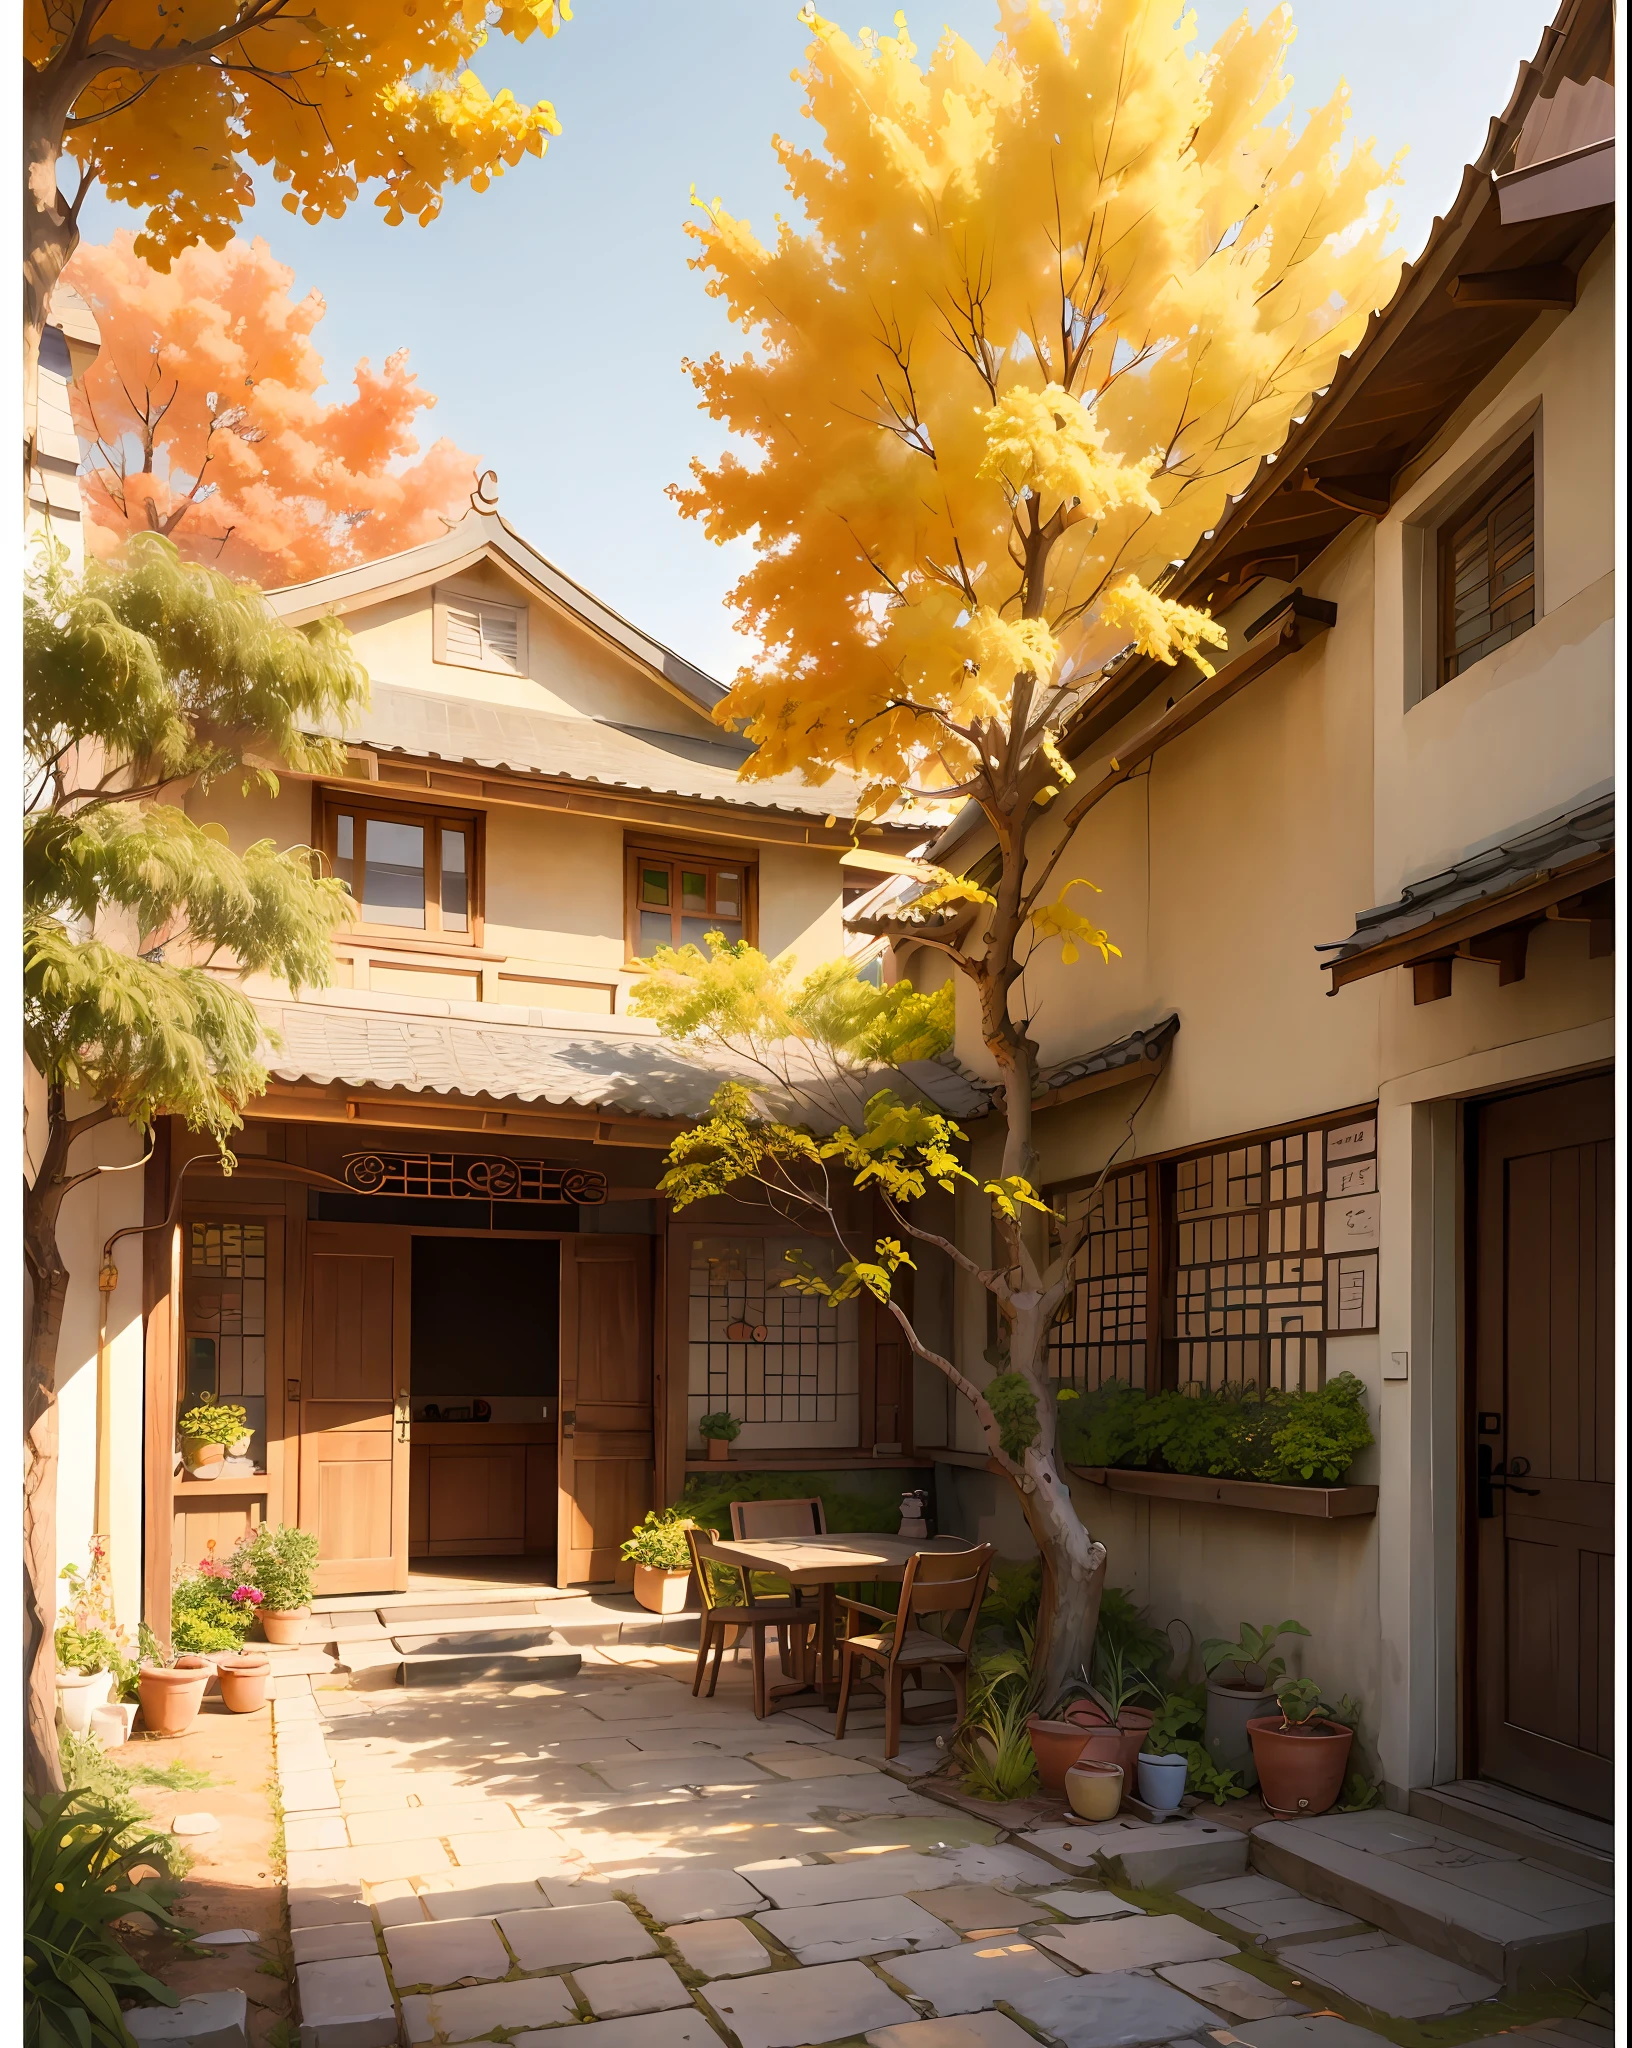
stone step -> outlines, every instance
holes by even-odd
[[[582,1665],[582,1653],[547,1629],[531,1641],[519,1645],[513,1635],[402,1638],[415,1647],[404,1649],[396,1669],[398,1682],[406,1686],[442,1685],[477,1680],[523,1683],[542,1679],[576,1676]]]
[[[1612,1892],[1505,1848],[1410,1817],[1377,1810],[1262,1823],[1251,1832],[1252,1867],[1407,1942],[1494,1979],[1511,1993],[1574,1980],[1592,1990],[1608,1984],[1613,1969],[1614,1901]]]
[[[1615,1831],[1612,1824],[1486,1781],[1464,1780],[1411,1791],[1408,1810],[1414,1818],[1488,1843],[1607,1888],[1614,1887]]]

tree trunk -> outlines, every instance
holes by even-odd
[[[56,1492],[59,1420],[55,1384],[56,1357],[68,1279],[57,1245],[55,1176],[46,1179],[58,1148],[53,1141],[38,1180],[24,1195],[25,1257],[32,1286],[24,1366],[24,1494],[23,1498],[24,1632],[24,1772],[26,1785],[42,1795],[62,1788],[56,1728]]]
[[[1040,1712],[1051,1709],[1070,1685],[1081,1683],[1082,1672],[1091,1662],[1107,1565],[1106,1546],[1094,1540],[1079,1518],[1066,1483],[1057,1470],[1053,1456],[1034,1447],[1025,1458],[1026,1476],[1034,1482],[1032,1490],[1021,1492],[1022,1509],[1043,1563],[1042,1597],[1035,1642],[1034,1674],[1039,1686]]]
[[[24,464],[25,515],[37,437],[39,354],[52,293],[79,242],[78,224],[59,191],[57,172],[66,117],[73,96],[67,75],[42,74],[25,64],[23,125],[24,173],[22,213]]]

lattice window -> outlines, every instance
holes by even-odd
[[[1178,1161],[1174,1174],[1176,1239],[1174,1317],[1179,1385],[1243,1383],[1293,1390],[1319,1385],[1324,1377],[1325,1267],[1322,1244],[1325,1132],[1316,1129]]]
[[[205,1399],[243,1405],[256,1436],[250,1455],[263,1466],[266,1403],[267,1271],[266,1226],[259,1221],[196,1221],[191,1224],[183,1280],[183,1359],[181,1407]]]
[[[781,1444],[852,1446],[859,1442],[859,1346],[856,1302],[834,1306],[779,1285],[790,1269],[783,1254],[795,1248],[817,1269],[832,1275],[835,1249],[823,1240],[779,1237],[703,1238],[693,1243],[689,1279],[689,1438],[695,1448],[702,1444],[696,1425],[703,1414],[727,1409],[743,1423],[742,1447],[763,1448]]]
[[[1535,570],[1536,558],[1534,444],[1530,443],[1485,487],[1440,529],[1441,575],[1441,657],[1439,681],[1448,682],[1487,655],[1529,630],[1535,622]]]
[[[1114,1378],[1143,1389],[1148,1385],[1147,1313],[1151,1257],[1147,1170],[1142,1169],[1110,1179],[1096,1201],[1087,1188],[1069,1191],[1061,1204],[1068,1224],[1089,1211],[1088,1244],[1078,1260],[1073,1291],[1049,1339],[1050,1376],[1087,1392]]]

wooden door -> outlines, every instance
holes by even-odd
[[[406,1590],[408,1568],[409,1452],[406,1403],[409,1384],[410,1240],[408,1232],[369,1226],[313,1226],[307,1232],[306,1343],[300,1406],[299,1520],[320,1542],[317,1590],[321,1595]],[[404,1420],[399,1429],[394,1415],[400,1398]]]
[[[1474,1712],[1478,1772],[1532,1794],[1608,1818],[1613,1795],[1614,1553],[1614,1232],[1612,1082],[1605,1077],[1547,1088],[1484,1105],[1478,1113],[1471,1497],[1475,1587]]]
[[[561,1299],[561,1417],[557,1583],[561,1586],[612,1579],[618,1574],[618,1545],[653,1504],[654,1450],[651,1285],[652,1239],[598,1234],[562,1240]]]

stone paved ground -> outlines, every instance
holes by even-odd
[[[1375,2048],[1380,2036],[1331,2010],[1381,2007],[1414,2024],[1460,2012],[1459,2039],[1535,2016],[1485,2004],[1498,1987],[1245,1871],[1246,1838],[1205,1818],[1170,1826],[1073,1827],[1056,1813],[1013,1833],[913,1789],[942,1759],[931,1741],[914,1740],[892,1774],[882,1769],[881,1714],[854,1715],[844,1743],[817,1707],[754,1720],[744,1674],[728,1671],[713,1701],[693,1701],[683,1652],[591,1651],[578,1678],[512,1687],[321,1692],[278,1702],[276,1735],[287,1817],[290,1916],[305,2048],[378,2048],[500,2040],[551,2048],[562,2025],[586,2048],[805,2048],[864,2039],[878,2048],[1020,2048],[1040,2036],[1072,2048],[1239,2041],[1249,2048]],[[1309,1963],[1299,1980],[1273,1958],[1283,1940]],[[1608,2039],[1572,2020],[1578,2031],[1543,2046]]]

